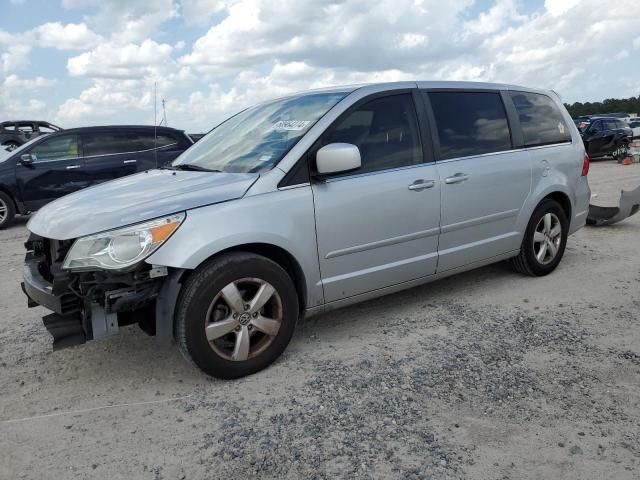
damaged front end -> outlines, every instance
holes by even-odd
[[[166,268],[155,268],[143,262],[126,272],[100,270],[76,272],[62,269],[65,257],[73,245],[73,240],[61,241],[39,237],[33,233],[26,243],[27,253],[25,257],[23,291],[28,296],[28,307],[42,306],[54,312],[43,317],[44,325],[53,337],[53,349],[60,349],[115,334],[121,326],[137,323],[149,334],[154,334],[156,325],[156,304],[168,272]]]

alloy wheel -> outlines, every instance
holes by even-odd
[[[211,348],[221,357],[233,361],[244,361],[258,356],[269,347],[279,332],[283,318],[282,300],[274,287],[266,281],[256,278],[242,278],[228,284],[215,296],[208,309],[205,324],[205,334]]]
[[[5,220],[8,213],[8,207],[2,198],[0,198],[0,224],[2,224]]]
[[[540,264],[546,265],[552,262],[556,257],[558,253],[562,239],[562,227],[559,219],[554,213],[548,212],[541,218],[536,227],[533,238],[534,253],[537,260]]]

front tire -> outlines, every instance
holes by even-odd
[[[15,205],[11,197],[4,192],[0,191],[0,230],[1,230],[9,226],[13,220],[15,216]]]
[[[291,338],[298,318],[299,308],[295,286],[286,271],[276,263],[265,257],[251,253],[235,252],[213,259],[194,272],[183,285],[176,312],[176,341],[183,355],[207,374],[221,379],[232,379],[258,372],[273,363],[285,349]]]
[[[531,276],[542,276],[547,275],[555,269],[562,259],[566,245],[569,225],[565,211],[559,203],[551,199],[546,199],[541,202],[535,210],[531,217],[525,233],[519,254],[510,261],[513,268],[520,273]]]

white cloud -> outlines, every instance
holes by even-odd
[[[13,74],[6,77],[2,85],[4,89],[25,90],[37,90],[50,87],[56,84],[56,80],[39,76],[32,78],[28,78],[24,79],[14,74]]]
[[[140,44],[117,45],[112,43],[104,43],[90,51],[69,59],[66,65],[71,76],[88,76],[96,78],[134,78],[152,74],[159,67],[172,63],[171,54],[173,47],[167,44],[160,44],[152,40],[147,39]]]
[[[561,16],[565,14],[575,7],[575,6],[580,5],[583,7],[581,0],[545,0],[545,8],[549,13],[551,15],[555,17]]]
[[[640,11],[638,0],[619,0],[603,9],[597,0],[549,0],[529,15],[522,14],[520,0],[492,0],[483,13],[471,15],[474,0],[381,0],[373,3],[368,0],[302,0],[294,1],[246,0],[62,0],[65,8],[82,8],[87,31],[105,38],[68,59],[67,70],[71,76],[89,78],[91,86],[73,95],[58,108],[58,116],[64,124],[101,123],[108,121],[151,121],[153,83],[158,82],[159,98],[166,98],[170,123],[183,128],[205,130],[229,114],[258,101],[296,91],[330,85],[408,79],[440,79],[508,82],[558,90],[567,101],[636,95],[640,92],[637,52],[640,48],[640,37],[635,33]],[[29,56],[7,51],[15,42],[0,30],[0,60],[11,71],[25,67]],[[210,28],[192,44],[169,29],[188,29],[205,24]]]
[[[7,119],[24,119],[30,117],[40,117],[44,118],[47,106],[43,101],[36,99],[30,99],[24,102],[13,98],[6,98],[5,91],[0,94],[0,118]]]
[[[215,13],[221,12],[230,1],[220,0],[182,0],[182,15],[188,23],[200,25],[205,25]]]
[[[178,9],[173,0],[156,0],[152,1],[144,0],[63,0],[63,6],[68,9],[93,7],[98,8],[96,12],[85,17],[85,21],[96,31],[111,36],[111,41],[123,44],[130,43],[139,43],[152,36],[165,21],[178,16]]]
[[[400,48],[407,48],[407,49],[426,46],[428,43],[428,36],[418,33],[402,33],[399,43]]]
[[[20,69],[29,65],[29,54],[32,48],[28,45],[20,44],[15,44],[6,48],[4,52],[0,55],[0,59],[2,64],[2,69],[5,74]]]
[[[31,34],[35,36],[35,41],[39,47],[49,47],[64,50],[68,49],[83,50],[93,47],[102,41],[102,37],[93,32],[84,23],[76,24],[71,23],[66,25],[59,22],[50,22],[39,26],[31,31]]]
[[[97,79],[93,86],[83,91],[78,98],[72,98],[67,100],[60,106],[56,115],[56,120],[63,124],[83,124],[90,123],[97,124],[101,123],[115,113],[127,111],[129,115],[136,115],[139,111],[152,111],[153,86],[149,81],[133,79],[131,80]]]
[[[282,63],[303,60],[314,66],[374,71],[392,68],[408,68],[438,56],[445,50],[459,47],[455,32],[459,14],[472,4],[472,0],[456,0],[445,2],[434,0],[385,0],[377,2],[362,0],[328,3],[323,0],[312,0],[305,2],[273,2],[265,0],[238,0],[226,9],[227,16],[196,41],[191,52],[181,58],[181,62],[203,72],[217,74],[221,71],[243,70],[264,62],[278,61]],[[429,38],[429,48],[398,48],[412,42],[418,46]]]
[[[493,6],[486,12],[481,13],[477,19],[467,22],[465,26],[466,31],[470,33],[483,34],[491,34],[501,29],[508,21],[515,20],[520,20],[525,18],[517,14],[517,5],[516,0],[497,0]]]

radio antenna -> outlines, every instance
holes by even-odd
[[[158,168],[157,147],[157,80],[154,84],[154,148],[155,166],[156,170]]]

